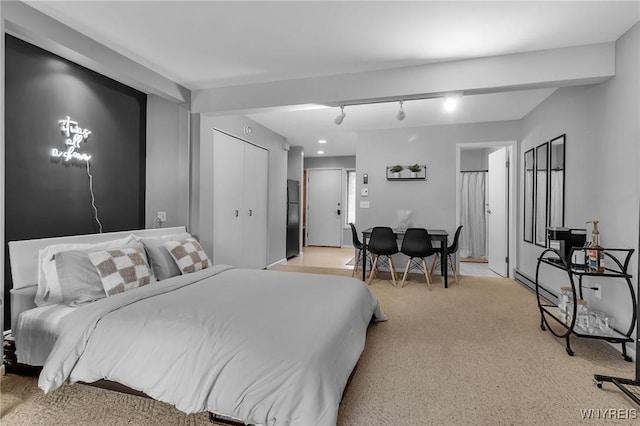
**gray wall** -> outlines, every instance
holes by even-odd
[[[287,173],[287,179],[296,180],[302,183],[303,175],[304,152],[302,147],[298,146],[292,146],[288,152]]]
[[[167,223],[160,224],[164,227],[188,225],[189,189],[189,143],[188,136],[189,112],[186,106],[167,101],[155,95],[149,95],[147,101],[147,134],[146,203],[145,207],[146,213],[145,224],[147,228],[161,227],[155,220],[159,211],[167,212]]]
[[[460,171],[479,171],[488,169],[488,154],[485,149],[461,149],[460,156]]]
[[[484,148],[480,149],[472,148],[462,148],[460,154],[460,171],[484,171],[488,170],[488,158],[489,154],[498,149],[494,147],[495,148]]]
[[[522,120],[521,165],[523,161],[522,153],[528,149],[566,132],[566,181],[565,226],[592,229],[584,222],[594,219],[600,220],[601,244],[606,247],[638,248],[638,228],[640,189],[639,161],[640,157],[639,104],[640,92],[640,23],[636,25],[616,42],[616,76],[599,85],[564,88],[557,91]],[[631,303],[624,282],[615,283],[603,278],[602,300],[587,296],[588,305],[616,316],[618,327],[625,329],[631,318]],[[521,226],[519,232],[519,271],[531,277],[535,277],[536,259],[543,249],[523,241]],[[567,283],[567,278],[556,272],[544,270],[540,278],[546,287],[556,290]],[[629,271],[633,276],[634,287],[637,288],[637,255],[633,255]],[[520,204],[522,210],[523,197],[521,193]]]
[[[315,168],[337,168],[354,169],[356,166],[356,156],[340,156],[336,157],[304,157],[304,169]]]
[[[397,209],[408,209],[412,210],[411,225],[423,227],[445,229],[451,233],[455,232],[456,222],[456,144],[461,143],[494,142],[519,140],[519,122],[515,121],[487,123],[439,126],[362,132],[358,134],[357,149],[357,182],[358,205],[361,200],[370,200],[370,209],[357,208],[358,227],[362,229],[378,225],[395,226],[399,225]],[[386,167],[395,164],[409,165],[415,163],[427,165],[427,180],[407,181],[386,181]],[[369,198],[360,197],[363,172],[369,174]]]
[[[285,259],[286,239],[286,205],[287,151],[283,150],[284,138],[259,124],[243,116],[230,116],[210,117],[203,114],[192,114],[191,129],[192,170],[191,177],[192,181],[191,190],[190,221],[192,232],[197,235],[200,228],[207,225],[200,223],[200,209],[209,207],[213,205],[212,197],[200,197],[200,180],[213,178],[211,169],[200,163],[199,153],[201,144],[213,144],[213,129],[216,128],[265,148],[269,150],[268,201],[268,242],[267,265],[272,264]],[[252,127],[252,133],[247,136],[244,132],[245,125]]]

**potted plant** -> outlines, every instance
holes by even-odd
[[[395,178],[399,178],[400,177],[400,173],[403,169],[403,166],[399,165],[395,165],[390,168],[390,172],[391,172],[393,177]]]
[[[421,171],[421,166],[417,164],[412,165],[408,166],[409,171],[410,170],[412,179],[417,177],[417,173]]]

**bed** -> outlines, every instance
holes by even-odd
[[[129,232],[9,242],[13,282],[12,297],[12,326],[15,337],[18,362],[43,366],[37,384],[47,394],[68,381],[89,383],[107,380],[172,405],[186,413],[207,411],[221,418],[248,424],[277,425],[330,425],[336,423],[338,407],[348,380],[364,348],[367,327],[371,321],[385,320],[376,298],[362,282],[354,278],[263,270],[238,269],[228,265],[212,265],[203,269],[170,277],[90,302],[56,303],[35,307],[33,300],[38,300],[38,270],[42,275],[40,251],[55,244],[107,244],[111,241],[127,237]],[[132,231],[137,241],[157,239],[180,240],[187,235],[183,227],[154,230]],[[151,265],[152,254],[146,250]]]

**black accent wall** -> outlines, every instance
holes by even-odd
[[[146,94],[138,91],[14,37],[6,35],[5,72],[5,163],[4,167],[6,187],[5,196],[6,265],[5,282],[5,328],[10,328],[9,289],[12,287],[7,242],[15,240],[94,233],[99,232],[99,226],[94,217],[86,161],[55,159],[50,155],[53,148],[66,152],[65,139],[58,122],[68,116],[81,127],[92,132],[89,138],[80,144],[79,152],[91,155],[90,166],[96,205],[103,232],[144,228],[146,127]]]

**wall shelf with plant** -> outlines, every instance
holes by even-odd
[[[397,164],[393,166],[386,166],[386,176],[387,180],[393,180],[395,181],[400,180],[404,181],[411,180],[426,180],[426,165],[418,165],[417,163],[412,165],[401,165]]]

